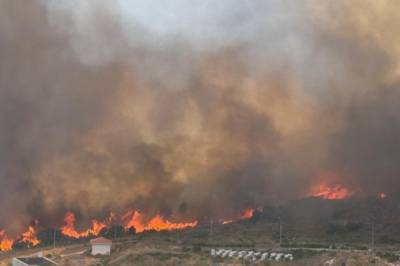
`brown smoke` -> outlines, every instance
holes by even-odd
[[[225,39],[203,37],[199,40],[183,32],[158,34],[147,25],[133,20],[127,24],[119,10],[107,1],[88,1],[88,10],[83,19],[77,10],[54,7],[45,1],[4,0],[0,5],[0,203],[0,225],[16,232],[36,218],[44,225],[60,224],[66,210],[76,211],[81,218],[101,216],[109,212],[138,208],[151,215],[160,212],[166,216],[205,217],[229,216],[248,207],[261,206],[267,202],[278,202],[303,196],[319,179],[318,173],[325,170],[335,172],[341,184],[366,194],[396,193],[399,186],[400,131],[399,48],[399,15],[394,1],[279,1],[258,1],[245,5],[240,1],[231,1],[225,12],[214,19],[215,27],[204,28],[204,32],[214,32]],[[193,30],[202,26],[193,21]]]

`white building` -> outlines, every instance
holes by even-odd
[[[92,248],[91,254],[94,255],[100,254],[101,255],[110,255],[111,251],[112,241],[108,239],[103,237],[98,237],[100,238],[93,239],[90,241]]]
[[[12,266],[38,266],[36,265],[45,266],[49,266],[58,265],[58,264],[51,260],[45,257],[32,257],[28,258],[13,258],[12,262]]]

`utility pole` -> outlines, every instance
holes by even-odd
[[[374,259],[374,248],[375,242],[374,244],[375,240],[375,228],[374,219],[372,216],[371,221],[371,256],[373,261]]]
[[[212,238],[213,232],[213,219],[210,220],[210,225],[209,232],[210,238]]]
[[[279,246],[281,249],[282,245],[282,221],[280,216],[279,221]]]
[[[54,227],[53,234],[53,249],[55,249],[56,245],[56,230]]]
[[[213,211],[210,217],[211,218],[210,221],[210,227],[209,231],[210,239],[212,239],[213,233],[213,223],[214,211]],[[213,193],[211,197],[213,202],[217,202],[215,193]]]
[[[371,242],[372,249],[374,252],[375,233],[375,228],[374,219],[372,222],[372,228],[371,237],[371,241],[372,243]]]

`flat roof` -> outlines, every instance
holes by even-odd
[[[42,257],[31,257],[27,258],[15,258],[22,262],[28,265],[43,266],[49,266],[56,265],[58,264],[54,263],[51,261]]]
[[[112,243],[112,241],[108,239],[103,237],[101,237],[94,239],[90,240],[90,243],[93,245],[111,245]]]

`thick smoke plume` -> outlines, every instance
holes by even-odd
[[[338,183],[364,195],[398,192],[400,168],[400,92],[398,87],[400,70],[399,15],[396,1],[264,1],[182,1],[41,1],[3,0],[0,5],[0,227],[16,233],[36,219],[44,226],[61,224],[65,211],[75,211],[81,221],[135,208],[149,215],[160,213],[168,217],[205,219],[233,215],[250,206],[257,207],[269,202],[280,202],[306,195],[311,187],[320,182]]]

